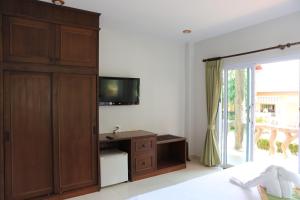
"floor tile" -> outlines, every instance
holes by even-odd
[[[133,182],[128,182],[102,188],[100,192],[98,192],[78,197],[71,199],[74,200],[122,200],[127,199],[134,196],[166,187],[186,181],[197,177],[202,176],[221,170],[220,168],[210,168],[202,166],[198,160],[193,160],[187,163],[187,168],[182,170],[177,171],[149,178]]]

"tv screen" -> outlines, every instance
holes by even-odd
[[[132,78],[110,77],[100,77],[99,81],[100,87],[100,94],[99,98],[100,102],[100,105],[104,106],[113,105],[135,105],[139,104],[139,91],[140,79],[138,78]]]

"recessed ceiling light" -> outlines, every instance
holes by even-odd
[[[189,34],[193,31],[190,29],[186,29],[181,32],[184,34]]]
[[[64,3],[64,0],[52,0],[53,3],[57,5],[64,5],[65,1]]]

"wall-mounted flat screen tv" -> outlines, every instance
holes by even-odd
[[[99,98],[100,104],[101,106],[120,105],[138,105],[139,103],[139,94],[140,80],[139,78],[135,78],[113,77],[106,77],[100,76],[99,79]]]

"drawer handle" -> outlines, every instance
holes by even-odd
[[[145,144],[142,144],[142,147],[145,148],[146,147]]]

